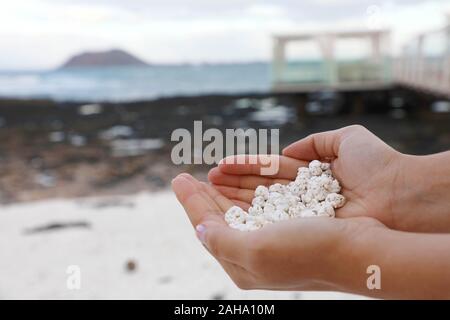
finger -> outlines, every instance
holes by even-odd
[[[205,192],[215,201],[218,206],[222,211],[222,212],[226,212],[229,208],[233,206],[233,202],[231,201],[207,183],[201,182],[202,187]]]
[[[218,185],[214,185],[214,189],[215,187],[221,194],[230,199],[232,199],[242,201],[246,203],[251,204],[252,201],[254,197],[254,190],[246,189],[242,189],[234,187],[222,186]]]
[[[194,226],[198,225],[202,221],[209,215],[215,215],[222,214],[214,201],[205,197],[202,190],[191,180],[182,174],[176,177],[172,182],[172,187],[178,199],[183,206],[191,222]]]
[[[187,179],[192,182],[192,184],[196,187],[198,191],[205,201],[209,203],[209,205],[218,211],[220,211],[224,212],[220,206],[217,203],[208,193],[205,188],[204,183],[199,181],[189,174],[185,173],[182,173],[181,176]]]
[[[201,182],[201,184],[205,184],[205,192],[206,192],[215,200],[219,207],[220,207],[221,211],[226,212],[231,206],[235,205],[240,207],[241,208],[246,211],[249,209],[250,205],[249,203],[240,200],[234,199],[229,199],[227,198],[223,195],[213,186],[203,182]]]
[[[249,203],[242,201],[234,199],[230,199],[234,204],[235,205],[241,208],[245,211],[249,211],[247,210],[249,209],[251,205]]]
[[[219,259],[222,259],[233,263],[243,267],[247,265],[248,258],[247,241],[248,233],[236,230],[226,225],[220,224],[214,221],[206,221],[196,227],[197,235],[198,237],[210,252],[214,256]]]
[[[217,210],[221,210],[212,200],[209,194],[205,193],[203,185],[189,175],[185,174],[181,174],[172,181],[173,188],[177,197],[187,212],[192,224],[196,226],[197,235],[206,247],[217,259],[227,273],[231,276],[233,280],[241,282],[248,281],[250,274],[239,264],[244,264],[247,260],[243,244],[245,244],[245,238],[243,233],[228,227],[223,221],[223,219],[207,219],[208,215],[213,214],[213,217],[218,217]],[[206,235],[206,230],[208,230],[208,235]]]
[[[268,175],[274,178],[285,179],[294,179],[297,173],[298,166],[308,166],[307,162],[283,156],[275,155],[237,155],[227,157],[220,161],[218,165],[219,170],[223,173],[238,175],[253,175],[260,176],[262,173],[262,169],[267,167],[266,163],[277,163],[279,167],[274,174]]]
[[[209,253],[215,258],[225,271],[231,279],[232,281],[241,286],[243,285],[247,287],[254,282],[253,279],[253,275],[244,267],[232,261],[234,259],[226,255],[227,254],[223,255],[218,247],[210,244],[208,245],[203,237],[202,241],[204,246]],[[198,238],[202,237],[196,231]],[[204,226],[209,224],[206,221],[203,225]],[[244,263],[244,259],[241,260],[240,262]],[[212,249],[208,248],[211,247]]]
[[[283,149],[282,154],[288,157],[292,157],[296,159],[309,160],[328,158],[333,158],[338,156],[339,147],[344,127],[343,129],[341,129],[313,134],[290,145]]]
[[[281,179],[261,176],[241,175],[236,175],[228,174],[221,172],[218,168],[214,168],[210,170],[208,176],[208,180],[212,183],[218,185],[222,185],[229,186],[246,189],[255,189],[260,185],[269,186],[276,183],[287,184],[292,181],[287,179]]]

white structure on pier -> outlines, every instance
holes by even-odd
[[[391,72],[390,35],[389,31],[383,30],[381,31],[359,31],[316,33],[307,33],[291,35],[275,36],[274,40],[273,65],[273,89],[278,92],[313,91],[324,89],[343,90],[365,90],[391,86]],[[356,40],[355,45],[368,44],[370,52],[367,56],[351,59],[337,57],[337,46],[347,40]],[[287,48],[295,42],[300,47],[312,43],[319,51],[320,57],[313,60],[300,59],[288,60],[286,56]],[[356,47],[355,49],[364,51],[363,48]]]
[[[377,31],[332,32],[322,33],[308,33],[274,36],[273,69],[273,91],[278,92],[310,92],[322,90],[351,91],[376,90],[390,87],[397,84],[428,92],[437,95],[450,97],[450,13],[447,26],[441,29],[422,34],[405,46],[401,56],[394,59],[390,51],[390,32],[385,30]],[[369,43],[369,54],[361,58],[355,59],[347,59],[340,57],[335,53],[339,43],[348,39],[364,40]],[[289,60],[286,53],[288,47],[293,43],[306,47],[306,43],[313,43],[318,49],[320,57],[314,60],[300,59]]]

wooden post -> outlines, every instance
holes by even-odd
[[[392,49],[391,40],[391,35],[389,31],[381,32],[380,39],[380,62],[383,67],[383,81],[393,82],[394,64],[393,57],[391,47]]]
[[[445,30],[446,38],[446,51],[444,56],[443,67],[443,79],[442,84],[444,92],[446,92],[450,97],[450,14],[446,17],[448,17],[448,24]]]
[[[414,73],[413,80],[415,85],[419,85],[423,84],[425,73],[424,48],[424,35],[420,35],[418,39],[417,54],[417,60],[415,63],[415,67],[416,69]]]
[[[352,108],[351,113],[353,115],[360,115],[365,113],[366,109],[364,103],[363,98],[361,93],[355,93],[349,96],[352,98],[351,103]]]
[[[370,35],[371,44],[372,48],[372,55],[371,57],[372,63],[376,64],[379,71],[376,80],[380,81],[382,80],[383,81],[387,79],[386,70],[384,63],[383,65],[381,49],[382,43],[382,35],[384,35],[380,32],[378,32]]]
[[[284,69],[285,61],[285,41],[279,38],[275,38],[274,40],[273,53],[273,75],[275,82],[282,82],[283,78]]]
[[[326,84],[332,86],[336,85],[337,81],[337,74],[336,63],[334,55],[334,41],[335,43],[334,35],[329,34],[319,37],[318,41],[326,67]]]
[[[381,39],[382,41],[381,33],[373,33],[375,34],[371,34],[370,39],[371,37],[372,53],[372,58],[374,62],[379,63],[381,59]]]
[[[297,94],[296,96],[297,116],[298,122],[305,122],[305,118],[307,117],[306,107],[307,101],[308,103],[307,98],[305,94]]]
[[[407,81],[407,74],[408,60],[409,58],[407,54],[407,47],[403,45],[402,51],[399,58],[395,61],[396,71],[394,80],[397,81],[403,82]]]

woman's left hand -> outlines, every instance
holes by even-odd
[[[196,230],[197,236],[208,250],[218,261],[238,287],[245,289],[304,290],[346,290],[340,283],[347,275],[361,285],[361,290],[365,290],[366,264],[346,260],[348,248],[354,245],[361,247],[365,239],[374,231],[386,228],[375,219],[365,217],[344,219],[314,218],[294,219],[265,226],[258,231],[244,232],[230,228],[226,223],[223,215],[234,203],[209,185],[198,181],[188,174],[181,174],[172,181],[172,187]]]

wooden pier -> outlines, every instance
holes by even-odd
[[[442,96],[450,98],[450,14],[448,20],[448,24],[446,27],[419,35],[409,43],[404,46],[402,54],[394,63],[393,68],[396,83],[416,90],[423,91],[429,94]]]
[[[340,92],[350,91],[355,92],[379,91],[386,90],[398,86],[402,86],[421,91],[441,97],[450,98],[450,16],[448,25],[441,29],[422,34],[405,46],[402,54],[398,57],[393,57],[390,44],[390,30],[308,33],[274,36],[272,88],[275,93],[306,93],[326,90]],[[359,41],[369,46],[369,54],[355,59],[347,59],[340,57],[336,54],[336,49],[340,42],[350,40]],[[293,43],[297,44],[301,49],[303,45],[312,43],[318,50],[320,57],[314,60],[310,59],[288,59],[286,52],[288,47]]]

